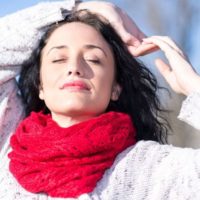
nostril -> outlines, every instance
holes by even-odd
[[[81,72],[79,71],[75,71],[71,70],[70,72],[69,70],[67,74],[70,75],[74,74],[75,75],[81,76]]]

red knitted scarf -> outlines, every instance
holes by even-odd
[[[10,171],[21,185],[27,190],[34,193],[39,193],[41,192],[53,197],[76,197],[82,194],[91,192],[95,187],[97,183],[102,177],[106,169],[108,169],[113,163],[117,155],[125,149],[135,143],[135,130],[132,124],[130,117],[126,114],[114,112],[109,112],[92,119],[72,126],[67,128],[61,128],[52,120],[50,115],[45,115],[41,113],[32,113],[31,116],[23,120],[10,140],[12,150],[9,154],[10,162]]]

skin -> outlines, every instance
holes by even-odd
[[[144,41],[143,42],[143,43],[156,45],[159,49],[163,51],[168,61],[168,65],[163,60],[159,58],[155,60],[155,63],[157,67],[160,72],[172,89],[173,90],[177,93],[183,94],[187,96],[192,93],[196,91],[200,91],[200,77],[195,71],[185,55],[175,42],[168,37],[164,36],[153,36],[142,40]]]
[[[158,48],[155,44],[151,43],[142,43],[142,39],[146,37],[144,33],[140,30],[136,24],[125,12],[115,5],[109,2],[103,1],[89,1],[87,2],[82,2],[76,5],[76,9],[78,10],[87,9],[94,13],[99,14],[106,18],[120,36],[133,56],[136,57],[142,56],[158,50]]]
[[[67,127],[72,125],[92,118],[104,113],[110,100],[117,100],[119,92],[119,85],[115,83],[115,66],[112,52],[109,46],[102,36],[91,26],[77,22],[67,24],[63,25],[54,31],[42,52],[41,67],[41,72],[40,74],[41,82],[39,98],[45,101],[45,103],[51,112],[53,120],[57,122],[62,127]]]
[[[115,29],[122,39],[127,46],[131,54],[136,57],[146,55],[155,51],[159,49],[164,52],[170,64],[166,64],[166,63],[160,59],[156,59],[156,65],[158,69],[163,76],[174,91],[181,94],[188,95],[193,92],[199,90],[200,81],[200,77],[193,69],[193,68],[181,50],[169,37],[161,36],[155,36],[146,38],[145,34],[141,31],[135,23],[125,12],[115,5],[109,2],[90,1],[88,2],[83,2],[77,5],[76,8],[78,10],[83,9],[87,9],[93,12],[101,15],[105,17]]]

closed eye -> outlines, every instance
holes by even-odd
[[[67,61],[67,59],[65,58],[61,59],[57,59],[52,61],[52,63],[63,63]]]
[[[95,64],[100,64],[100,61],[96,59],[88,59],[86,60]]]

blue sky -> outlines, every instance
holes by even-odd
[[[7,0],[0,3],[0,16],[3,16],[9,13],[11,13],[18,10],[31,6],[37,3],[41,2],[41,0],[11,0]],[[42,0],[42,1],[46,1],[44,0]]]
[[[27,7],[31,6],[40,2],[49,1],[56,1],[54,0],[3,0],[5,1],[1,0],[4,2],[0,2],[0,17],[13,12]],[[114,3],[119,5],[120,0],[110,0],[111,2],[115,2]],[[63,0],[58,0],[61,1]]]

